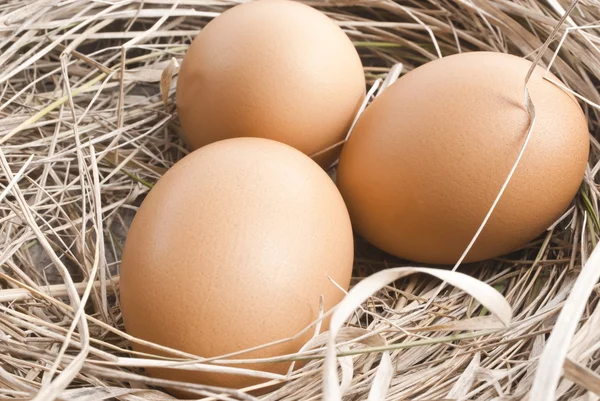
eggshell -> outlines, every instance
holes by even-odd
[[[334,183],[318,165],[300,152],[288,146],[271,140],[255,138],[237,138],[211,144],[188,155],[166,173],[148,195],[136,215],[127,237],[121,266],[120,299],[126,331],[133,336],[203,357],[213,357],[246,349],[293,336],[319,317],[320,295],[324,295],[324,311],[328,310],[340,301],[344,294],[328,277],[346,290],[349,286],[353,260],[353,236],[347,209]],[[261,382],[248,376],[192,372],[187,370],[147,369],[154,377],[239,388]],[[235,357],[250,358],[274,356],[297,352],[314,332],[310,331],[293,340]],[[243,367],[285,374],[291,363],[242,365]],[[133,343],[133,349],[150,353],[149,348]]]
[[[524,79],[532,63],[515,56],[499,53],[475,52],[450,56],[425,64],[402,77],[373,102],[360,118],[340,157],[338,184],[348,206],[355,229],[370,242],[388,252],[413,261],[444,264],[455,263],[468,245],[500,190],[521,149],[530,122],[524,103]],[[544,70],[537,66],[528,86],[537,116],[530,141],[516,172],[481,235],[465,261],[476,261],[501,255],[517,249],[543,232],[566,210],[580,186],[588,158],[589,140],[586,120],[575,98],[543,78]]]
[[[294,1],[262,0],[243,4],[230,9],[210,22],[194,40],[184,58],[178,77],[176,96],[177,107],[185,141],[194,149],[219,140],[236,137],[261,137],[276,140],[290,145],[310,156],[342,141],[345,137],[365,95],[365,79],[360,59],[353,45],[345,33],[326,16],[313,8]],[[341,145],[318,156],[314,159],[323,166],[328,166],[338,157]]]

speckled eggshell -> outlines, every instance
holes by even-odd
[[[176,94],[176,103],[185,141],[194,149],[219,140],[236,137],[260,137],[276,140],[292,146],[310,156],[342,141],[345,137],[365,95],[365,80],[362,65],[357,52],[346,34],[324,14],[299,2],[283,0],[259,0],[236,6],[213,20],[198,34],[186,53],[179,73]],[[318,163],[326,167],[338,157],[341,145],[314,158]]]
[[[349,209],[355,229],[374,245],[397,256],[414,261],[439,264],[455,263],[468,245],[500,190],[521,149],[530,122],[524,103],[524,79],[531,65],[527,60],[507,54],[487,52],[474,52],[450,56],[425,64],[402,77],[373,102],[360,118],[341,155],[338,174],[338,185]],[[537,117],[530,141],[519,166],[483,232],[465,261],[475,261],[498,256],[516,250],[543,232],[567,209],[582,182],[589,151],[589,138],[586,120],[575,98],[543,78],[544,69],[537,66],[528,84]]]
[[[328,276],[346,290],[349,286],[353,260],[353,238],[349,215],[335,184],[317,164],[292,147],[271,140],[255,138],[235,138],[214,143],[189,154],[166,173],[149,193],[136,215],[127,237],[121,268],[120,300],[126,331],[133,336],[203,357],[212,357],[243,350],[293,336],[318,318],[320,297],[324,295],[324,307],[327,311],[343,298],[343,292],[329,281]],[[148,369],[150,375],[161,378],[238,388],[257,383],[261,380],[238,375],[199,373],[182,370]],[[294,340],[261,350],[240,355],[235,358],[268,357],[296,352],[313,335],[310,331]],[[291,363],[243,365],[244,367],[285,374]],[[149,348],[133,343],[134,350],[148,352]]]

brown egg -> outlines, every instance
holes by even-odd
[[[280,141],[296,148],[310,156],[342,141],[346,135],[365,95],[365,79],[360,59],[352,43],[343,31],[321,12],[295,1],[273,0],[260,0],[243,4],[230,9],[209,23],[194,40],[184,58],[178,77],[176,96],[177,107],[185,141],[194,149],[219,140],[236,137],[260,137]],[[338,157],[341,145],[314,158],[322,166],[327,167]]]
[[[128,234],[121,267],[121,307],[127,332],[136,337],[203,357],[212,357],[239,351],[293,336],[318,318],[320,297],[324,295],[324,309],[328,310],[340,301],[344,294],[328,277],[345,289],[349,286],[353,260],[353,236],[347,209],[334,183],[318,165],[300,152],[286,145],[271,140],[255,138],[236,138],[215,143],[191,153],[168,171],[151,191],[138,211]],[[262,382],[248,376],[191,372],[187,370],[147,369],[153,377],[238,388]],[[311,330],[297,339],[261,350],[240,355],[235,358],[252,358],[274,356],[296,352],[313,335]],[[285,374],[291,363],[242,365],[243,367]],[[148,348],[133,343],[134,350],[149,352]]]
[[[529,118],[524,103],[524,79],[532,63],[524,59],[500,53],[474,52],[446,57],[421,66],[402,77],[373,102],[361,116],[341,155],[338,174],[338,185],[349,209],[354,228],[370,242],[388,252],[413,261],[446,264],[455,263],[468,245],[500,190],[521,149],[529,124]],[[529,144],[511,181],[481,235],[468,255],[466,261],[475,261],[493,257],[516,250],[546,230],[567,208],[580,186],[588,158],[589,140],[586,120],[575,98],[543,78],[544,69],[537,67],[528,85],[537,116]]]

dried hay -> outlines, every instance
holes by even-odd
[[[0,360],[0,399],[71,400],[172,400],[157,388],[165,382],[144,376],[141,366],[171,363],[129,353],[128,345],[133,339],[123,332],[118,302],[118,266],[125,234],[138,205],[155,181],[186,152],[178,138],[173,99],[177,67],[188,44],[201,27],[235,2],[204,0],[26,0],[0,3]],[[459,268],[479,281],[445,270],[388,270],[366,277],[398,262],[358,240],[355,270],[355,289],[333,319],[332,328],[340,331],[337,348],[343,397],[347,400],[414,400],[521,399],[599,400],[600,389],[598,281],[600,251],[591,253],[599,238],[598,183],[600,145],[597,139],[600,97],[596,74],[600,69],[600,5],[594,0],[580,1],[559,28],[547,51],[539,52],[569,5],[553,0],[482,0],[380,1],[348,0],[333,2],[318,0],[307,3],[324,11],[345,29],[361,53],[368,82],[376,88],[395,64],[402,63],[404,72],[442,55],[475,50],[510,52],[552,66],[551,70],[579,96],[589,120],[592,144],[588,172],[572,208],[542,237],[512,255]],[[305,350],[292,358],[312,361],[283,379],[287,384],[260,399],[279,400],[318,400],[326,388],[329,401],[338,394],[334,347],[330,347],[326,370],[323,363],[328,339],[327,332],[311,341],[316,350]],[[210,399],[255,399],[248,394],[183,383],[178,385]],[[219,369],[235,357],[209,362],[191,358],[188,368]],[[458,287],[440,287],[440,281],[412,271],[432,274]]]

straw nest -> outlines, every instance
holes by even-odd
[[[131,338],[124,333],[118,300],[120,254],[127,229],[143,197],[166,170],[187,153],[179,139],[173,97],[178,65],[191,39],[209,20],[236,2],[209,0],[14,0],[0,3],[0,399],[71,400],[158,400],[173,399],[159,389],[164,382],[144,376],[141,365],[173,363],[130,353]],[[600,341],[598,297],[599,256],[591,252],[599,238],[598,197],[599,143],[594,137],[598,130],[600,42],[594,22],[600,20],[600,7],[595,0],[580,1],[566,18],[545,51],[543,46],[569,5],[552,0],[446,0],[414,1],[318,0],[310,2],[340,24],[359,49],[370,86],[384,78],[392,66],[401,62],[405,72],[442,55],[477,50],[508,52],[548,65],[556,48],[560,50],[550,69],[579,96],[589,121],[592,145],[586,178],[570,210],[544,235],[513,255],[459,268],[478,280],[466,281],[449,270],[407,275],[415,270],[384,270],[401,264],[357,239],[354,291],[337,318],[340,324],[337,348],[325,347],[332,336],[324,333],[312,340],[317,350],[300,353],[312,362],[282,378],[284,386],[260,398],[275,400],[335,400],[339,383],[344,399],[435,400],[474,399],[597,400],[600,393]],[[179,383],[180,387],[214,399],[254,399],[247,393]],[[188,367],[224,365],[231,357],[209,363],[193,359]],[[441,287],[439,279],[458,285]]]

